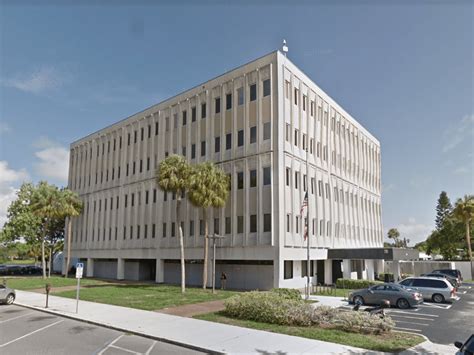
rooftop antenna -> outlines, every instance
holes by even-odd
[[[286,41],[287,40],[283,39],[283,43],[282,50],[286,58],[288,50],[288,46],[286,45]]]

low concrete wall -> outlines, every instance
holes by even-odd
[[[436,269],[459,269],[462,274],[464,279],[468,280],[473,278],[471,274],[470,266],[470,262],[466,261],[427,261],[400,261],[400,274],[411,274],[415,276],[419,276],[424,273],[428,273]],[[392,261],[385,261],[385,272],[393,272],[392,265]]]

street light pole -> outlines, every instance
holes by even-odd
[[[216,254],[216,239],[221,239],[225,237],[217,234],[212,234],[214,235],[207,237],[213,240],[213,255],[212,260],[213,258],[212,271],[212,292],[214,295],[215,291],[215,274]],[[207,265],[203,266],[206,267],[207,267]]]

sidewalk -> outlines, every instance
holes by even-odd
[[[325,306],[329,306],[333,308],[337,308],[343,306],[347,306],[348,302],[343,300],[345,299],[341,297],[328,296],[314,295],[310,295],[309,299],[314,301],[318,301],[315,305],[315,306],[319,306],[323,305]]]
[[[79,313],[75,314],[76,300],[53,296],[49,297],[49,308],[44,310],[45,296],[37,293],[22,291],[17,291],[16,304],[107,327],[193,348],[219,354],[365,354],[383,354],[376,352],[343,345],[256,330],[170,315],[154,312],[84,301],[79,301]],[[403,352],[404,355],[419,354],[438,354],[446,353],[444,349],[438,352],[434,345],[427,341],[411,350]]]

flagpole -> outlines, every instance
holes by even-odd
[[[308,135],[307,133],[306,152],[306,174],[307,178],[306,185],[307,205],[306,218],[306,230],[307,252],[307,292],[306,299],[308,300],[311,292],[310,289],[310,248],[309,225],[309,193],[308,195],[309,189],[309,185],[311,180],[310,177],[309,169],[308,154],[310,141],[309,126],[309,115],[307,115],[308,119],[307,120],[307,129]]]

